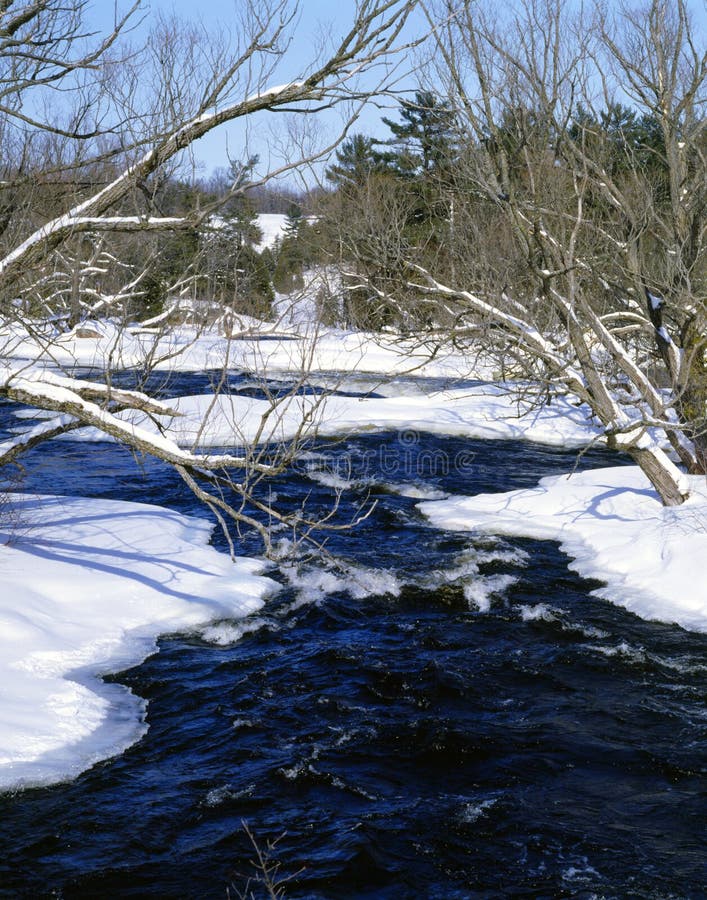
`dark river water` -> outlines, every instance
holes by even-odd
[[[298,898],[697,898],[706,896],[707,640],[674,626],[645,621],[589,593],[598,586],[575,575],[555,543],[449,533],[431,527],[416,509],[415,488],[465,494],[533,486],[541,476],[572,469],[576,455],[528,443],[466,440],[406,433],[371,434],[315,448],[301,467],[274,485],[282,506],[331,504],[333,483],[351,482],[339,512],[343,520],[362,502],[377,501],[371,515],[353,531],[332,534],[327,548],[338,565],[314,559],[269,573],[284,585],[251,620],[219,624],[228,642],[215,645],[194,634],[165,635],[156,654],[134,669],[111,676],[148,701],[148,733],[127,752],[92,768],[70,783],[0,796],[0,897],[114,898],[119,897],[210,898],[275,896]],[[152,502],[204,515],[169,468],[133,457],[114,444],[59,442],[28,458],[22,489]],[[580,467],[616,464],[617,456],[596,450],[581,457]],[[204,387],[198,378],[182,378],[178,393],[197,393]],[[254,555],[259,545],[245,535],[240,549]],[[256,860],[265,856],[271,890]],[[14,424],[5,405],[0,425]]]

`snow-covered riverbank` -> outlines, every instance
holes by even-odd
[[[299,395],[283,397],[274,408],[269,401],[239,393],[209,394],[171,398],[167,404],[177,412],[177,417],[149,416],[137,412],[121,413],[119,417],[152,434],[163,433],[184,448],[210,448],[249,444],[257,439],[264,443],[289,441],[299,434],[333,437],[367,431],[403,430],[486,439],[522,439],[559,447],[581,448],[598,440],[599,436],[586,408],[563,397],[555,399],[552,406],[540,407],[518,402],[510,385],[485,383],[452,390],[419,389],[402,395],[367,397],[328,395]],[[106,441],[105,433],[93,428],[85,428],[71,434],[68,439]],[[357,388],[357,381],[343,379],[338,386],[343,390]],[[35,418],[52,419],[52,414],[27,413]]]
[[[96,676],[135,664],[153,651],[158,634],[183,629],[194,629],[217,618],[239,618],[260,609],[264,596],[277,586],[259,573],[264,566],[253,559],[232,560],[208,546],[211,525],[156,506],[91,499],[30,496],[16,499],[3,518],[14,525],[11,531],[0,531],[0,755],[0,789],[24,783],[49,783],[74,775],[96,762],[125,748],[142,734],[144,703],[124,689],[103,684]]]
[[[251,559],[231,560],[207,545],[211,529],[208,524],[159,507],[103,500],[31,496],[17,499],[6,520],[17,524],[1,534],[0,580],[2,584],[0,646],[0,788],[57,781],[74,775],[101,759],[121,752],[144,732],[144,703],[119,685],[105,685],[98,676],[137,663],[153,650],[157,635],[177,630],[197,630],[216,642],[208,623],[221,618],[235,620],[257,611],[276,584],[259,574],[263,565]],[[623,466],[543,479],[537,489],[428,501],[419,506],[435,527],[558,540],[580,574],[605,582],[597,594],[645,618],[676,622],[688,629],[707,632],[707,588],[702,571],[707,554],[707,490],[702,479],[693,479],[694,496],[682,508],[664,509],[637,468]],[[552,606],[554,585],[548,584],[547,600]]]
[[[573,560],[572,567],[584,577],[597,579],[607,584],[595,593],[645,618],[677,623],[688,629],[707,631],[707,580],[703,577],[707,554],[707,488],[704,477],[691,478],[692,497],[681,507],[665,508],[638,467],[619,467],[587,471],[542,479],[537,488],[506,493],[432,501],[420,504],[421,511],[438,527],[454,530],[485,531],[497,534],[556,540]]]

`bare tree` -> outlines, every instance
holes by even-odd
[[[707,60],[685,0],[651,0],[639,9],[620,3],[611,9],[598,3],[589,15],[564,0],[524,0],[503,9],[480,2],[431,1],[423,5],[435,35],[435,60],[438,76],[455,108],[460,150],[455,160],[453,265],[437,265],[412,252],[404,259],[408,302],[427,303],[430,319],[454,323],[442,330],[447,341],[499,349],[544,387],[555,385],[588,403],[610,446],[627,452],[646,473],[666,505],[681,504],[688,492],[687,481],[660,445],[668,442],[687,472],[705,472],[707,432],[705,217],[707,166],[705,115]],[[369,279],[383,300],[395,296]]]
[[[157,202],[162,187],[189,159],[190,148],[200,137],[231,122],[278,112],[311,116],[337,105],[357,110],[372,87],[360,87],[363,72],[384,86],[400,42],[400,33],[416,0],[357,0],[347,33],[282,85],[269,83],[285,56],[298,13],[296,1],[276,0],[241,3],[235,33],[214,36],[171,19],[159,20],[144,46],[130,32],[141,14],[139,0],[105,37],[92,35],[86,21],[86,0],[28,0],[0,4],[0,145],[3,151],[0,190],[0,312],[3,320],[0,377],[0,396],[57,414],[29,432],[0,446],[0,467],[18,459],[24,451],[87,424],[136,450],[169,462],[222,522],[243,522],[257,528],[269,546],[269,531],[257,517],[259,512],[305,530],[315,524],[302,513],[287,518],[258,497],[258,483],[284,470],[319,414],[316,400],[301,409],[301,423],[293,440],[266,451],[260,446],[275,438],[283,412],[297,394],[297,385],[286,397],[272,397],[258,434],[237,454],[214,455],[176,445],[163,426],[177,411],[142,390],[119,390],[113,383],[109,364],[118,358],[122,326],[118,327],[105,378],[91,382],[34,366],[34,360],[17,360],[16,344],[31,339],[45,361],[57,357],[58,321],[75,328],[83,316],[119,316],[127,301],[144,293],[152,257],[128,266],[123,251],[133,237],[147,243],[154,235],[192,233],[245,188],[237,176],[209,203],[166,215]],[[145,327],[140,330],[144,373],[178,350]],[[330,151],[332,139],[297,160],[287,160],[254,180],[259,184]],[[195,274],[186,268],[172,286],[175,291],[195,290]],[[158,422],[159,430],[137,426],[128,415],[142,414]]]

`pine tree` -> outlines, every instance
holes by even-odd
[[[399,173],[405,175],[428,174],[445,169],[452,160],[454,153],[454,113],[448,103],[441,101],[431,91],[416,91],[414,101],[405,100],[401,102],[400,115],[403,122],[396,122],[384,117],[383,121],[393,133],[393,137],[388,143],[398,149],[394,161]]]
[[[304,218],[302,210],[299,204],[293,202],[288,205],[288,209],[286,215],[286,221],[284,229],[285,235],[288,237],[297,238],[301,227],[304,222]]]
[[[391,153],[383,153],[375,149],[381,143],[372,138],[359,133],[353,135],[345,140],[336,154],[337,163],[326,170],[326,178],[339,188],[352,188],[364,184],[372,174],[385,172],[391,163],[395,155]]]

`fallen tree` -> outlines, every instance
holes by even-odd
[[[84,0],[28,0],[20,4],[3,4],[0,13],[0,142],[3,152],[0,211],[0,397],[57,414],[29,431],[0,445],[0,467],[19,460],[25,451],[83,426],[91,426],[135,450],[171,464],[228,530],[228,522],[252,524],[269,544],[269,532],[252,511],[293,523],[257,495],[258,483],[282,471],[293,458],[299,441],[310,431],[317,407],[308,411],[294,440],[275,448],[245,447],[243,454],[212,456],[195,447],[184,451],[164,432],[164,420],[176,412],[144,390],[118,390],[111,375],[116,366],[139,365],[144,386],[153,370],[184,350],[165,341],[165,331],[143,328],[133,342],[140,350],[138,363],[119,359],[125,336],[131,337],[124,314],[128,300],[144,294],[154,256],[132,266],[105,239],[132,236],[145,243],[151,234],[193,233],[225,204],[242,195],[246,187],[235,165],[233,181],[205,206],[197,203],[178,215],[163,215],[155,198],[201,137],[232,123],[278,112],[307,116],[348,103],[342,135],[369,93],[386,84],[392,56],[401,50],[400,34],[415,0],[359,0],[352,11],[350,30],[284,84],[270,84],[275,69],[283,64],[298,16],[297,3],[284,0],[244,3],[232,33],[213,34],[170,20],[158,21],[142,46],[131,46],[123,40],[139,22],[140,2],[128,10],[105,37],[92,37]],[[113,337],[103,344],[103,381],[89,382],[62,368],[62,340],[102,335],[89,322],[81,332],[81,319],[110,318]],[[260,184],[328,153],[338,137],[302,151],[256,176]],[[273,398],[258,434],[265,444],[286,404],[298,391],[297,384],[287,396]],[[122,415],[133,410],[160,418],[157,429],[140,429]],[[195,273],[186,267],[169,287],[176,294],[194,285]],[[317,524],[300,515],[295,524],[302,530]],[[224,388],[225,375],[213,385],[215,392]],[[227,348],[221,363],[225,372],[229,364]]]

